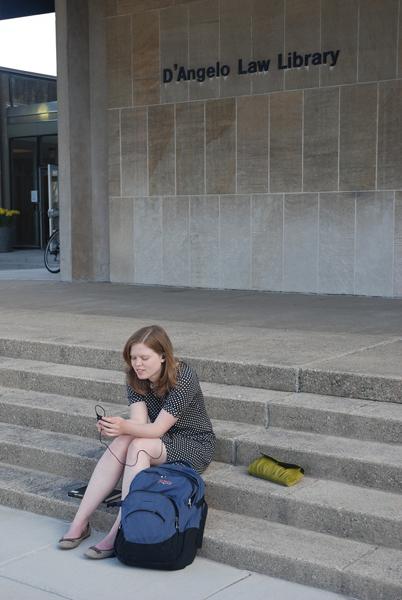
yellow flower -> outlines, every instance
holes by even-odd
[[[0,208],[0,216],[11,217],[15,216],[20,214],[20,211],[11,209]]]

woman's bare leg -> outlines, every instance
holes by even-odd
[[[167,458],[166,449],[163,443],[160,439],[155,439],[137,438],[131,442],[127,452],[127,457],[126,461],[128,465],[136,463],[133,467],[126,466],[124,470],[122,485],[122,499],[124,499],[129,490],[131,482],[136,475],[142,470],[147,468],[151,465],[161,464],[165,462]],[[120,522],[120,511],[110,531],[96,546],[100,550],[104,550],[112,548],[115,540]],[[144,450],[147,452],[140,452]]]
[[[87,489],[68,531],[64,536],[66,538],[74,538],[79,537],[85,528],[90,518],[93,513],[108,494],[113,490],[120,478],[124,467],[109,450],[106,449],[96,466],[89,481]],[[127,451],[133,440],[133,436],[123,435],[114,439],[109,447],[122,463],[127,462]]]

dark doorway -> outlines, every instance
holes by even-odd
[[[10,139],[11,188],[12,208],[20,211],[20,215],[17,219],[16,228],[16,246],[30,248],[40,248],[39,201],[37,186],[37,137],[22,138]]]
[[[11,191],[12,207],[20,211],[20,215],[17,220],[16,235],[16,247],[23,248],[42,248],[46,245],[49,235],[49,224],[47,212],[49,205],[48,191],[49,187],[48,175],[49,171],[48,165],[57,165],[58,159],[57,136],[49,134],[49,136],[14,138],[10,140]]]

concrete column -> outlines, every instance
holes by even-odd
[[[9,73],[0,73],[0,207],[10,208],[10,175],[9,152],[9,146],[7,132],[7,107],[10,101],[9,94]]]
[[[106,39],[105,12],[106,0],[89,0],[89,55],[90,79],[91,142],[92,223],[93,263],[94,279],[100,281],[109,281],[109,214],[108,179],[107,96]]]
[[[106,80],[103,1],[56,0],[56,15],[58,82],[59,177],[60,203],[61,279],[65,281],[80,280],[109,280],[109,258],[107,180],[105,90]]]

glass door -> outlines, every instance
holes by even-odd
[[[42,247],[45,247],[50,236],[54,230],[58,228],[58,216],[59,212],[58,199],[58,147],[57,136],[49,136],[40,137],[40,165],[39,169],[40,175],[40,194],[41,216],[41,237]]]
[[[16,246],[23,248],[41,248],[41,243],[40,208],[37,170],[38,156],[37,158],[38,146],[37,137],[26,137],[24,138],[15,138],[10,140],[11,178],[11,188],[12,208],[20,211],[20,215],[16,220]]]
[[[41,226],[41,244],[44,249],[50,236],[54,230],[58,228],[58,217],[59,213],[58,198],[58,165],[49,164],[45,167],[39,167],[39,186],[40,204]]]

